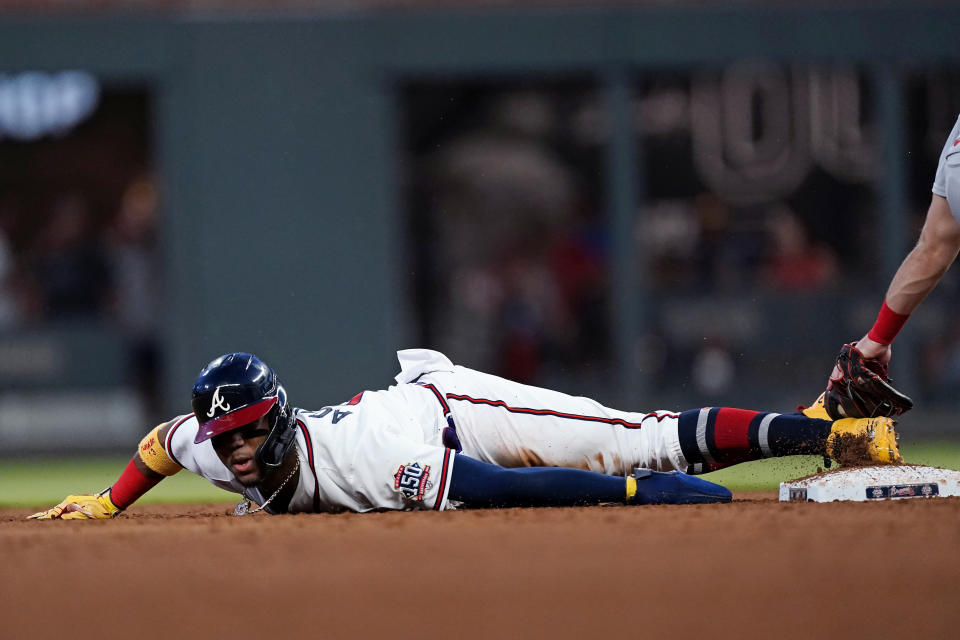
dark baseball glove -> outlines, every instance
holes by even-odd
[[[887,366],[878,360],[865,358],[853,344],[846,344],[842,348],[836,362],[836,366],[829,380],[826,392],[824,405],[828,414],[835,420],[848,417],[863,418],[884,416],[895,417],[911,409],[914,405],[911,399],[893,387],[889,378]]]

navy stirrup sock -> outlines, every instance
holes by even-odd
[[[727,408],[704,408],[681,412],[678,421],[678,434],[682,452],[690,464],[687,473],[702,473],[733,464],[755,459],[793,455],[817,455],[823,453],[832,422],[806,416],[800,413],[782,414]]]
[[[638,470],[636,477],[626,478],[577,469],[551,467],[505,468],[479,461],[463,455],[457,455],[448,497],[472,507],[574,506],[606,503],[649,504],[692,504],[731,501],[732,494],[722,486],[676,472],[657,472],[649,470]]]
[[[455,462],[448,496],[452,500],[463,502],[466,506],[481,507],[566,506],[596,504],[606,502],[624,502],[626,497],[625,478],[583,470],[553,467],[505,468],[458,454]]]

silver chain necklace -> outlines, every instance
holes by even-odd
[[[251,510],[252,500],[247,496],[245,488],[243,494],[243,499],[235,506],[234,515],[239,516],[254,514],[266,508],[277,496],[280,492],[287,484],[299,469],[299,457],[297,457],[295,467],[272,495],[259,506]]]

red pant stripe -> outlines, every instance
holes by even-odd
[[[630,429],[638,429],[642,427],[641,423],[630,422],[619,418],[608,418],[600,416],[595,416],[567,413],[551,410],[520,407],[514,407],[501,400],[494,400],[482,398],[475,398],[465,395],[446,393],[446,399],[464,401],[474,404],[500,407],[512,413],[540,416],[548,416],[580,421],[597,422],[624,427]],[[658,422],[666,416],[660,415],[655,417]],[[643,418],[654,416],[656,414],[648,414]],[[678,414],[670,414],[670,417],[676,417]]]

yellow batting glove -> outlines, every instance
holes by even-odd
[[[65,520],[74,519],[105,519],[114,517],[122,511],[111,502],[109,488],[100,494],[92,495],[87,494],[75,495],[70,495],[57,505],[47,510],[36,513],[28,517],[28,519],[46,520],[59,519]]]

